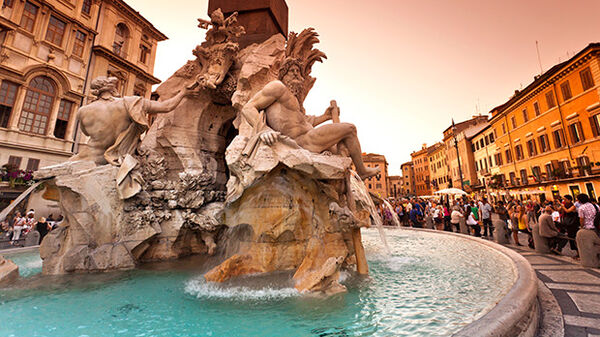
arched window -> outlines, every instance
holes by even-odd
[[[130,34],[129,35],[129,30],[124,23],[119,23],[116,27],[114,43],[113,44],[113,49],[114,53],[122,57],[126,57],[128,42]]]
[[[39,76],[32,79],[27,90],[19,123],[19,129],[23,131],[44,135],[46,133],[55,96],[56,89],[51,79],[45,76]]]

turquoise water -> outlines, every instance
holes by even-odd
[[[490,309],[506,292],[515,279],[510,262],[494,251],[466,240],[459,240],[429,233],[396,230],[387,232],[392,252],[392,257],[380,255],[378,234],[372,230],[363,233],[372,277],[368,280],[343,275],[343,282],[350,290],[346,293],[327,298],[300,297],[290,286],[288,274],[246,279],[224,286],[205,283],[199,273],[187,268],[160,270],[165,268],[64,278],[31,276],[20,281],[31,286],[0,291],[0,336],[259,336],[446,336],[452,334]]]
[[[31,276],[42,272],[42,261],[37,250],[33,250],[35,251],[30,251],[21,253],[3,254],[6,259],[9,259],[19,266],[19,272],[20,276],[25,277]]]

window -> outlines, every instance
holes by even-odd
[[[582,85],[584,91],[589,89],[593,87],[594,85],[594,81],[590,70],[589,67],[579,72],[582,84]]]
[[[579,173],[580,176],[586,176],[591,174],[591,168],[589,158],[586,156],[581,156],[576,159]]]
[[[511,120],[512,128],[515,129],[517,128],[517,124],[515,116],[513,116],[515,115],[511,116]]]
[[[92,0],[84,0],[83,2],[82,9],[82,13],[89,15],[90,15],[91,10]]]
[[[13,156],[9,156],[8,163],[8,165],[12,167],[12,168],[19,169],[21,164],[22,158],[23,157]]]
[[[77,32],[76,30],[75,37],[73,47],[73,54],[80,57],[83,55],[84,48],[85,46],[86,34],[78,30]]]
[[[504,136],[507,132],[506,131],[506,127],[505,123],[502,123],[502,132]]]
[[[548,137],[545,133],[538,138],[540,150],[541,154],[550,150],[550,145]]]
[[[548,108],[549,109],[550,109],[556,106],[555,100],[554,99],[554,95],[553,91],[550,91],[545,94],[546,101]]]
[[[33,32],[34,27],[39,7],[29,2],[26,2],[25,4],[23,13],[21,18],[20,25],[23,29],[29,32]]]
[[[39,134],[45,134],[55,94],[55,88],[49,77],[39,76],[31,81],[27,90],[19,122],[19,129],[23,131]]]
[[[553,131],[553,135],[555,147],[556,149],[563,147],[565,144],[564,138],[564,134],[562,130],[560,129]]]
[[[514,172],[510,172],[509,175],[509,177],[511,185],[517,185],[516,180],[516,174]]]
[[[65,139],[68,124],[70,115],[72,111],[73,103],[69,101],[63,99],[60,103],[59,109],[55,126],[54,132],[54,136],[58,138]]]
[[[575,122],[577,123],[570,124],[568,127],[572,143],[575,144],[581,142],[585,140],[581,124],[580,122]]]
[[[572,97],[572,94],[569,82],[568,80],[563,83],[560,86],[563,98],[564,102]]]
[[[520,174],[521,184],[524,185],[528,184],[528,175],[526,169],[522,169],[521,171],[520,169]]]
[[[53,16],[51,16],[49,22],[47,30],[45,40],[59,46],[62,44],[63,37],[65,32],[66,27],[66,23]]]
[[[510,149],[509,149],[505,151],[506,160],[507,164],[512,162],[513,161],[512,157],[512,153],[511,153]]]
[[[533,103],[534,110],[535,116],[539,116],[540,114],[540,110],[538,102],[537,101]]]
[[[503,165],[502,154],[500,153],[496,154],[495,157],[496,165],[500,166]]]
[[[565,160],[560,163],[562,171],[564,172],[565,176],[570,177],[571,175],[571,170],[570,161],[566,160]]]
[[[4,0],[2,7],[7,7],[12,8],[14,4],[14,0]]]
[[[589,118],[590,123],[593,135],[593,137],[598,137],[600,134],[600,115],[598,114]]]
[[[118,55],[122,57],[126,57],[126,55],[128,44],[129,34],[129,30],[125,24],[119,23],[116,27],[114,43],[113,44],[113,52]]]
[[[36,171],[39,167],[40,160],[38,159],[33,158],[29,158],[27,164],[26,171]]]
[[[550,164],[546,164],[545,167],[547,178],[547,180],[551,180],[554,179],[554,173],[553,175],[554,170],[553,169],[552,164],[548,163]]]
[[[528,152],[529,157],[533,157],[533,156],[537,155],[537,151],[536,144],[534,139],[532,139],[526,142],[527,146]]]
[[[492,167],[493,165],[492,160],[492,156],[488,156],[488,159],[489,167]]]
[[[516,145],[515,148],[516,160],[520,160],[524,159],[524,155],[522,147],[522,145],[518,144],[520,145]]]
[[[523,118],[523,119],[525,123],[529,121],[529,118],[527,109],[526,108],[522,110]]]
[[[0,127],[7,128],[14,105],[17,90],[18,86],[11,82],[4,80],[0,86]]]
[[[139,61],[142,63],[146,64],[147,63],[149,52],[150,54],[150,49],[145,45],[141,44],[140,47],[140,56]]]
[[[494,133],[490,133],[489,136],[489,141],[490,143],[494,143],[495,137],[495,131]]]
[[[532,173],[534,178],[536,182],[541,182],[541,170],[539,166],[536,166],[532,168]]]

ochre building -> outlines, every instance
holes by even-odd
[[[537,196],[547,199],[559,195],[585,193],[596,198],[600,187],[600,108],[599,93],[600,73],[600,44],[592,43],[568,60],[556,65],[540,76],[536,76],[533,82],[521,91],[516,91],[513,97],[505,103],[493,109],[491,123],[496,140],[496,156],[501,159],[498,181],[513,194],[523,196]]]

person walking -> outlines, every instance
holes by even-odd
[[[484,237],[493,238],[493,226],[491,218],[492,208],[491,204],[487,200],[487,198],[483,197],[479,204],[479,209],[480,217],[484,230]],[[489,230],[489,235],[488,233]]]
[[[518,235],[519,227],[519,211],[518,208],[520,207],[513,203],[511,207],[509,212],[510,216],[511,228],[513,240],[515,245],[520,246],[522,246],[519,241]]]
[[[525,207],[521,206],[517,206],[518,214],[518,231],[521,232],[526,233],[528,236],[528,246],[534,250],[534,246],[531,229],[529,225],[529,219],[526,213]]]

